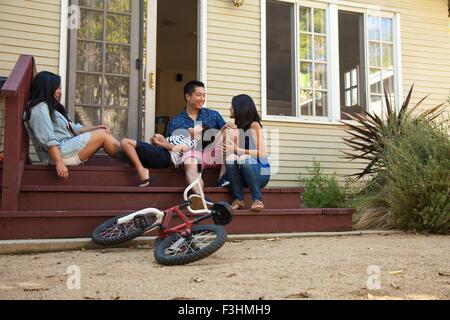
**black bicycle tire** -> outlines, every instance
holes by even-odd
[[[159,242],[156,246],[154,251],[154,255],[156,260],[159,264],[166,265],[182,265],[190,263],[196,261],[200,260],[212,254],[218,250],[223,246],[227,239],[227,234],[225,230],[222,226],[216,225],[203,225],[192,228],[192,232],[193,234],[202,230],[213,231],[215,232],[216,238],[209,244],[205,247],[199,250],[186,255],[178,256],[167,256],[165,253],[166,248],[171,244],[180,238],[180,234],[173,234],[165,239]]]
[[[109,219],[105,221],[97,227],[94,231],[92,235],[92,241],[97,244],[103,246],[109,246],[118,244],[126,242],[135,238],[139,236],[144,233],[145,229],[135,227],[134,231],[129,233],[125,233],[124,235],[112,238],[106,238],[101,236],[101,233],[108,227],[112,226],[112,224],[117,222],[118,219],[129,214],[125,214],[123,215],[117,216]]]

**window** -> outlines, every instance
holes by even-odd
[[[326,27],[326,13],[324,9],[301,7],[299,16],[300,22],[300,90],[300,114],[303,116],[327,116],[327,65],[327,50]]]
[[[359,90],[358,81],[358,67],[355,68],[349,71],[345,72],[344,77],[344,94],[345,104],[344,102],[345,107],[351,107],[355,106],[359,104],[359,99],[358,88]]]
[[[395,99],[397,75],[398,71],[394,54],[396,47],[394,39],[395,29],[394,14],[381,11],[378,17],[361,8],[353,9],[347,4],[344,11],[338,4],[327,4],[309,1],[312,5],[305,6],[305,2],[296,2],[277,0],[269,0],[266,7],[266,66],[265,83],[266,103],[263,107],[264,117],[285,120],[289,118],[302,120],[335,121],[341,119],[348,119],[347,114],[352,115],[367,111],[382,115],[384,90],[390,95],[391,99]]]
[[[80,6],[80,29],[71,30],[70,34],[69,55],[69,91],[68,102],[69,110],[77,121],[87,126],[96,125],[102,123],[108,125],[113,131],[114,135],[120,138],[128,136],[136,136],[138,70],[134,63],[139,56],[139,13],[136,9],[140,7],[137,0],[80,0],[71,2]]]
[[[394,66],[394,59],[393,26],[393,22],[391,18],[368,16],[369,60],[370,73],[369,75],[370,97],[370,104],[373,112],[382,115],[384,108],[382,109],[384,92],[386,92],[391,99],[394,97],[394,77],[395,73]]]
[[[285,116],[296,116],[295,89],[295,84],[294,71],[295,67],[294,58],[294,33],[291,27],[293,20],[293,5],[281,2],[267,1],[267,25],[271,27],[267,29],[267,77],[269,80],[267,88],[267,108],[270,114]]]
[[[367,110],[366,105],[365,67],[364,42],[364,14],[339,10],[338,14],[339,36],[339,54],[340,86],[340,115],[341,119],[348,119],[347,114],[361,113],[361,110]]]

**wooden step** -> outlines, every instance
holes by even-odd
[[[125,213],[132,212],[133,210],[100,211],[30,211],[0,212],[0,239],[26,239],[30,238],[37,239],[62,238],[90,237],[95,227],[107,219]],[[352,230],[352,215],[355,209],[268,209],[257,213],[246,210],[235,211],[233,221],[225,229],[231,234],[274,233],[336,231],[347,231]],[[174,217],[172,226],[181,222],[178,218]],[[203,224],[211,224],[213,220],[205,220]]]
[[[34,211],[81,210],[136,210],[148,207],[157,207],[163,209],[176,205],[182,201],[183,187],[132,187],[78,186],[33,185],[29,186],[22,186],[19,196],[19,211]],[[301,194],[304,188],[278,188],[266,188],[262,189],[264,203],[267,209],[295,209],[301,207]],[[223,201],[232,202],[232,198],[228,188],[207,187],[204,194],[214,202]],[[249,189],[244,189],[245,193],[244,200],[248,207],[252,204]]]
[[[57,177],[54,166],[26,165],[24,172],[22,182],[23,185],[45,185],[68,186],[138,186],[139,180],[136,170],[129,166],[92,166],[85,165],[77,167],[69,167],[69,179],[65,181]],[[180,168],[163,169],[151,170],[150,175],[152,179],[152,186],[157,187],[183,187],[187,186],[184,170]],[[205,185],[213,187],[216,185],[219,174],[219,169],[211,169],[205,171],[202,175]]]

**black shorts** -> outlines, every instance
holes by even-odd
[[[143,166],[147,168],[158,169],[163,168],[167,168],[172,166],[171,156],[169,151],[161,147],[150,144],[145,142],[137,141],[136,144],[136,151],[139,158]]]

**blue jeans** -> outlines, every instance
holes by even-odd
[[[249,187],[251,192],[253,201],[256,200],[262,200],[261,188],[265,187],[268,183],[270,179],[270,174],[261,174],[262,165],[258,163],[253,159],[253,161],[246,161],[240,164],[238,163],[226,163],[226,174],[227,178],[230,182],[230,187],[233,198],[236,199],[243,200],[244,196],[243,187]],[[263,168],[264,171],[268,171],[268,168]],[[265,173],[270,173],[268,172],[262,172]]]

